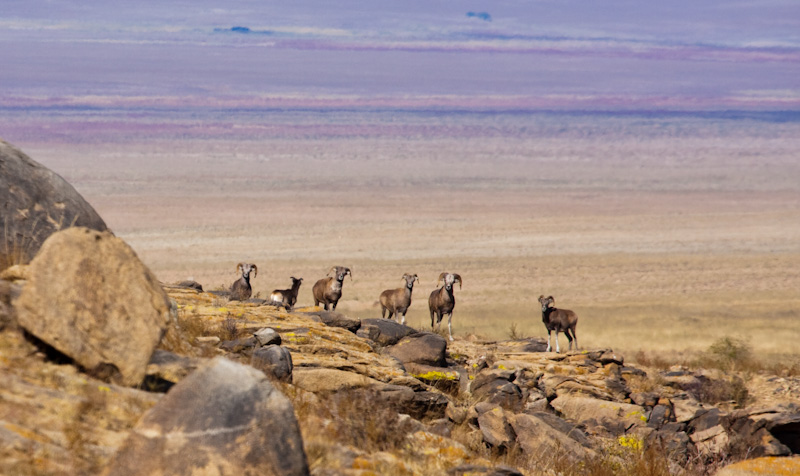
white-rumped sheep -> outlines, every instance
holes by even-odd
[[[419,281],[417,274],[404,274],[402,278],[406,283],[405,287],[383,291],[380,295],[379,300],[382,308],[381,310],[382,318],[386,317],[386,310],[389,314],[387,318],[391,319],[395,313],[398,321],[402,315],[401,325],[405,323],[405,315],[411,303],[411,299],[414,283]]]
[[[320,279],[314,285],[312,289],[316,307],[322,302],[326,311],[331,304],[333,310],[335,310],[342,293],[342,286],[345,276],[349,275],[352,282],[352,276],[350,268],[339,266],[334,266],[327,273],[328,277]]]
[[[548,332],[548,343],[546,352],[551,352],[551,333],[555,330],[556,348],[556,352],[560,353],[558,338],[558,333],[562,332],[567,336],[569,343],[569,350],[572,351],[572,344],[574,339],[576,351],[578,346],[575,330],[577,324],[578,318],[574,311],[563,309],[554,308],[554,298],[550,296],[546,298],[541,294],[539,301],[542,307],[542,320]]]
[[[448,322],[449,341],[453,341],[451,325],[452,321],[453,310],[455,305],[455,299],[453,293],[453,286],[457,281],[461,289],[462,283],[461,275],[444,272],[440,274],[437,284],[443,281],[444,285],[440,288],[438,288],[432,292],[429,298],[429,305],[432,330],[434,327],[434,315],[436,315],[436,320],[437,328],[439,328],[444,315],[449,315]]]
[[[251,272],[254,279],[257,274],[257,268],[256,264],[240,263],[237,266],[237,272],[241,273],[241,277],[230,286],[230,299],[235,300],[244,301],[250,298],[252,291],[250,283],[250,276]]]
[[[292,287],[289,289],[279,289],[273,290],[270,296],[270,301],[275,304],[279,304],[288,310],[291,310],[297,301],[298,292],[303,280],[302,278],[296,278],[292,276],[290,279],[292,280]]]

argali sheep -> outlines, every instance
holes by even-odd
[[[411,299],[414,283],[419,281],[417,274],[407,274],[403,275],[401,279],[405,280],[406,285],[401,288],[386,290],[381,293],[379,299],[380,301],[382,318],[385,316],[387,310],[389,314],[387,318],[391,319],[395,313],[398,321],[402,315],[401,324],[405,324],[405,315],[411,303]]]
[[[550,296],[546,298],[541,294],[539,301],[542,306],[542,320],[548,332],[548,343],[546,352],[551,352],[551,333],[555,330],[556,346],[556,352],[560,354],[560,349],[558,341],[558,333],[563,332],[567,337],[569,341],[569,350],[572,351],[572,344],[574,339],[576,351],[578,346],[575,330],[577,324],[578,318],[574,311],[563,309],[554,308],[554,298]]]
[[[257,268],[256,264],[240,263],[237,266],[237,270],[242,276],[230,286],[230,299],[235,300],[244,301],[250,298],[252,291],[250,283],[250,276],[251,272],[254,279],[257,274]]]
[[[298,292],[303,280],[302,278],[296,278],[292,276],[290,279],[292,280],[292,287],[289,289],[279,289],[273,290],[270,296],[270,300],[272,303],[281,305],[288,310],[291,310],[297,301]]]
[[[316,307],[322,302],[326,311],[331,306],[334,311],[342,294],[342,286],[345,276],[349,275],[352,282],[352,274],[349,268],[341,266],[334,266],[327,273],[328,277],[318,280],[314,285],[312,289]]]
[[[434,327],[434,314],[437,318],[436,320],[437,328],[440,327],[442,319],[445,314],[449,315],[448,322],[449,341],[453,341],[451,325],[453,311],[455,304],[455,299],[453,293],[453,286],[457,281],[461,289],[462,283],[461,275],[444,272],[441,273],[437,282],[437,287],[439,282],[444,282],[443,286],[433,291],[429,298],[429,305],[432,330]]]

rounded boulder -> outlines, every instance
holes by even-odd
[[[135,386],[142,382],[152,354],[162,337],[170,318],[169,300],[155,277],[125,242],[108,232],[100,232],[80,227],[74,227],[55,233],[46,241],[28,268],[29,277],[15,305],[19,325],[36,337],[68,357],[91,373],[100,373],[113,376],[114,381],[126,386]]]

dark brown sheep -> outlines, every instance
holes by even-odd
[[[444,272],[440,274],[437,284],[444,281],[444,286],[433,291],[429,298],[429,305],[432,330],[434,327],[434,315],[436,315],[436,321],[437,327],[440,327],[442,319],[445,314],[449,315],[448,320],[448,327],[449,339],[453,341],[451,324],[453,311],[455,304],[455,299],[453,293],[453,286],[457,281],[461,289],[462,282],[461,275]]]
[[[252,291],[250,283],[250,275],[252,271],[252,277],[255,278],[257,274],[257,268],[256,264],[240,263],[237,266],[237,272],[241,273],[241,277],[230,286],[230,299],[235,300],[244,301],[250,298]]]
[[[303,280],[302,278],[296,278],[292,276],[290,279],[292,280],[292,287],[289,289],[282,289],[284,290],[277,289],[273,291],[270,296],[270,301],[276,304],[280,304],[288,310],[291,310],[296,303],[299,290]]]
[[[576,351],[578,346],[575,330],[577,324],[578,318],[574,311],[563,309],[553,308],[554,298],[550,296],[546,298],[541,294],[539,301],[542,306],[542,319],[548,332],[548,344],[546,352],[551,352],[551,334],[555,330],[556,342],[556,352],[560,353],[558,338],[558,333],[563,332],[567,337],[569,341],[569,350],[572,351],[572,344],[574,339]]]

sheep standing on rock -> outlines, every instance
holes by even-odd
[[[237,266],[237,272],[241,273],[241,277],[230,286],[230,299],[235,300],[244,301],[250,298],[252,291],[250,283],[250,275],[252,271],[252,277],[255,278],[257,274],[257,268],[256,264],[240,263]]]
[[[575,330],[578,319],[577,315],[571,310],[563,309],[558,309],[553,306],[554,302],[554,298],[550,296],[546,298],[541,294],[538,300],[542,306],[542,319],[548,332],[548,343],[546,352],[551,352],[551,333],[555,330],[556,342],[556,352],[560,353],[558,338],[558,333],[563,332],[567,337],[569,341],[569,350],[572,351],[572,344],[574,339],[576,350],[578,349],[578,345]]]
[[[384,319],[387,309],[389,313],[388,319],[392,319],[394,313],[397,319],[402,318],[401,324],[405,325],[405,315],[411,303],[411,297],[414,283],[419,281],[417,274],[404,274],[402,278],[406,283],[406,287],[390,290],[386,290],[381,293],[379,298],[382,309],[381,310],[382,317]]]
[[[296,303],[299,290],[303,280],[302,278],[296,278],[292,276],[290,279],[292,280],[292,288],[283,290],[277,289],[273,291],[270,296],[270,301],[275,304],[281,305],[290,311]]]
[[[434,314],[437,318],[436,321],[437,327],[440,327],[442,319],[445,314],[449,315],[448,322],[449,341],[453,341],[451,326],[453,310],[455,305],[455,299],[453,293],[453,286],[457,280],[461,289],[462,283],[461,275],[444,272],[440,274],[437,284],[443,281],[444,285],[440,288],[438,288],[432,292],[429,298],[429,305],[431,320],[431,327],[434,328]]]
[[[312,289],[316,307],[322,302],[325,310],[329,310],[329,304],[335,310],[342,293],[342,286],[345,276],[349,275],[352,282],[352,274],[349,268],[341,266],[334,266],[327,273],[328,277],[318,280],[314,285]]]

